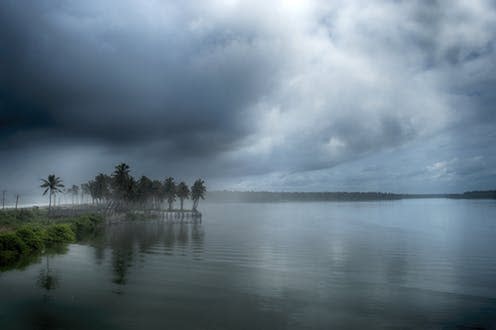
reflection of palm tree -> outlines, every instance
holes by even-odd
[[[167,250],[171,250],[174,247],[176,239],[174,231],[174,225],[170,222],[168,222],[166,229],[165,227],[164,238],[164,244],[167,249]]]
[[[38,277],[38,286],[48,291],[53,290],[58,287],[59,282],[57,277],[55,273],[53,273],[50,269],[49,262],[49,258],[47,254],[46,259],[46,269],[41,269],[41,270]]]
[[[191,236],[193,252],[196,253],[202,253],[203,251],[204,239],[205,234],[203,229],[201,225],[200,226],[197,222],[193,222],[191,229]]]
[[[49,192],[49,208],[48,213],[50,214],[52,202],[52,195],[54,195],[58,192],[62,192],[62,189],[64,186],[60,177],[56,177],[54,174],[50,174],[47,179],[42,179],[42,184],[39,186],[42,188],[46,188],[42,195],[46,195],[47,192]]]
[[[179,230],[177,238],[178,242],[182,244],[182,245],[186,245],[189,239],[188,234],[188,232],[186,226],[181,222],[180,227],[179,225]]]
[[[114,276],[113,283],[121,285],[125,285],[127,281],[126,277],[127,275],[127,271],[131,264],[130,260],[133,253],[127,253],[127,254],[123,251],[118,250],[114,250],[112,264]]]
[[[191,228],[191,237],[194,242],[197,243],[203,244],[204,236],[205,235],[203,230],[201,226],[197,222],[193,222],[193,224]]]

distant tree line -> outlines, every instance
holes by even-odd
[[[274,202],[297,201],[353,201],[394,200],[401,199],[401,195],[390,193],[366,192],[278,192],[256,191],[247,191],[243,192],[233,191],[213,191],[208,194],[209,201],[224,202]]]
[[[82,196],[89,196],[92,204],[105,208],[106,211],[117,212],[140,209],[143,210],[162,209],[166,202],[168,211],[174,211],[174,202],[179,198],[180,206],[180,210],[184,212],[184,201],[188,199],[192,199],[192,212],[198,212],[197,209],[200,199],[205,199],[206,188],[205,183],[202,179],[197,179],[190,188],[184,181],[176,183],[173,177],[169,177],[162,181],[150,179],[146,176],[142,176],[138,179],[134,178],[130,173],[130,166],[124,163],[116,165],[113,173],[109,175],[108,174],[100,173],[91,180],[86,183],[81,184],[81,186],[73,185],[65,191],[71,196],[73,205],[78,200],[80,190]],[[61,179],[52,173],[48,178],[42,180],[41,188],[45,188],[43,195],[49,194],[49,213],[51,209],[56,195],[64,192],[64,186]]]
[[[278,192],[256,191],[225,191],[213,191],[208,193],[209,201],[218,202],[275,202],[298,201],[372,201],[429,198],[475,199],[496,199],[496,191],[473,191],[460,194],[404,194],[373,192]]]
[[[454,194],[456,195],[451,198],[456,198],[475,199],[496,199],[496,190],[491,190],[493,191],[473,191],[465,192],[460,196],[462,197],[457,197],[460,195]]]

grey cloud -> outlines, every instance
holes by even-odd
[[[2,136],[7,139],[17,132],[40,130],[68,139],[85,140],[99,140],[104,143],[131,144],[161,139],[170,141],[183,151],[202,152],[222,150],[227,144],[243,136],[249,126],[242,114],[246,107],[270,87],[272,77],[277,73],[277,61],[269,50],[228,35],[220,41],[213,41],[210,35],[223,35],[224,26],[215,27],[201,41],[186,25],[195,17],[184,14],[178,18],[166,13],[163,19],[172,21],[171,25],[158,23],[157,31],[148,26],[140,27],[126,21],[126,17],[117,17],[116,21],[102,22],[104,12],[84,13],[85,9],[98,8],[98,3],[74,4],[74,9],[62,3],[37,2],[28,8],[17,2],[5,2],[2,6],[2,21],[9,22],[1,37],[3,48],[8,50],[2,57],[2,76],[0,88],[2,97]],[[208,146],[203,145],[205,138],[209,141]]]
[[[269,182],[274,187],[303,189],[305,183],[313,189],[325,189],[327,182],[346,188],[360,188],[360,184],[381,190],[381,183],[396,190],[391,180],[411,173],[411,185],[421,185],[427,166],[446,160],[482,156],[485,162],[479,167],[459,165],[454,177],[459,178],[470,172],[485,173],[473,182],[491,181],[491,173],[483,168],[494,166],[495,160],[480,143],[494,143],[496,136],[472,138],[465,131],[475,132],[480,125],[495,128],[496,8],[492,1],[413,2],[401,1],[375,1],[365,7],[361,1],[262,2],[182,1],[141,2],[132,0],[69,2],[7,0],[0,4],[0,107],[0,152],[8,163],[4,168],[12,168],[21,162],[18,152],[34,161],[56,156],[74,159],[74,154],[83,148],[89,160],[85,163],[93,171],[117,161],[127,161],[136,166],[136,171],[160,175],[165,170],[187,178],[201,173],[217,181],[219,187],[229,185],[250,188],[261,187]],[[435,149],[426,147],[427,157],[405,147],[415,143],[437,144],[436,136],[447,136],[450,153],[440,160]],[[403,167],[402,157],[419,168]],[[337,181],[331,173],[339,173],[344,177]],[[390,176],[381,173],[381,168],[389,168]],[[462,187],[467,181],[457,180],[456,187]],[[467,140],[478,154],[472,156]],[[399,167],[383,165],[379,156],[385,161]]]

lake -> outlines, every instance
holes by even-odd
[[[0,272],[0,329],[289,329],[372,328],[496,328],[496,201],[478,200],[418,199],[381,202],[339,202],[200,204],[203,215],[202,223],[191,224],[157,220],[122,223],[108,226],[101,236],[85,244],[70,244],[65,252],[45,255],[21,270]]]

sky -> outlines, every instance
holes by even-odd
[[[496,2],[487,0],[462,1],[258,0],[153,1],[149,0],[80,1],[38,0],[34,1],[4,0],[0,2],[0,188],[12,193],[38,192],[40,179],[54,172],[68,185],[85,182],[100,172],[111,173],[116,163],[127,162],[135,176],[145,175],[160,179],[170,176],[189,182],[199,177],[205,178],[209,189],[291,191],[385,191],[410,193],[457,192],[496,188]]]

